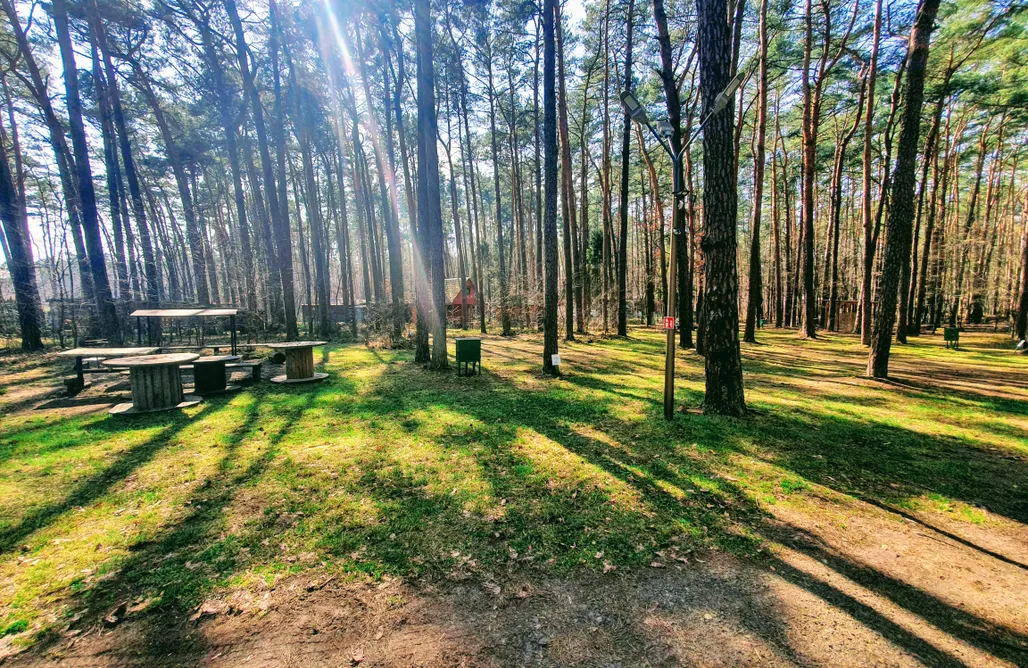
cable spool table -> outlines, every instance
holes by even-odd
[[[198,354],[178,353],[138,356],[105,361],[101,364],[118,368],[127,368],[130,372],[132,403],[120,403],[109,410],[110,414],[117,415],[156,412],[197,405],[201,399],[195,395],[185,395],[182,388],[180,365],[189,363],[199,358]]]
[[[194,393],[198,395],[203,396],[235,391],[239,390],[240,386],[226,383],[226,362],[236,362],[241,358],[237,355],[217,355],[196,358],[193,362]]]
[[[295,341],[297,342],[274,343],[265,344],[270,348],[283,351],[285,355],[286,374],[277,376],[270,379],[273,383],[300,383],[320,381],[328,377],[327,373],[314,373],[313,347],[326,345],[327,341]]]

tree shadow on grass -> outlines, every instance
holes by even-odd
[[[15,524],[0,530],[0,555],[12,551],[26,538],[35,532],[48,526],[70,510],[88,505],[108,492],[112,487],[151,460],[164,448],[171,443],[176,434],[189,424],[193,418],[178,411],[157,416],[110,417],[92,424],[90,428],[100,432],[122,433],[135,425],[154,426],[155,422],[162,425],[159,431],[142,442],[123,451],[107,466],[89,476],[77,484],[72,491],[61,499],[44,505],[28,512]]]
[[[155,601],[140,618],[140,635],[130,637],[131,647],[117,647],[116,654],[150,658],[156,665],[171,655],[178,661],[192,657],[198,661],[206,652],[205,639],[189,620],[198,605],[213,590],[226,584],[229,577],[250,565],[273,558],[279,546],[272,543],[282,531],[274,516],[267,513],[247,523],[245,532],[227,534],[224,530],[225,513],[242,489],[255,484],[266,475],[279,454],[279,446],[313,404],[318,393],[310,392],[280,414],[280,426],[271,433],[265,433],[259,419],[265,392],[259,391],[251,400],[240,423],[229,435],[221,458],[214,473],[199,486],[187,503],[189,511],[154,539],[133,544],[128,558],[118,564],[113,574],[73,596],[75,627],[86,629],[102,624],[104,616],[121,603],[150,599]],[[268,445],[255,446],[256,453],[242,451],[259,432]],[[58,638],[50,638],[35,649],[41,653]]]
[[[308,513],[301,530],[341,569],[431,579],[493,578],[505,572],[568,573],[584,564],[599,570],[605,563],[644,566],[707,546],[754,556],[769,542],[789,546],[953,636],[998,657],[1024,664],[1028,658],[1028,638],[957,608],[920,589],[831,549],[815,536],[783,527],[755,505],[748,490],[722,473],[737,454],[759,458],[840,492],[869,500],[938,491],[962,500],[983,500],[1023,523],[1023,507],[980,484],[1006,466],[1005,476],[1026,476],[1025,463],[951,439],[930,438],[901,428],[794,409],[773,411],[741,420],[685,415],[668,424],[659,418],[659,405],[595,374],[577,374],[544,388],[526,390],[492,373],[464,383],[408,365],[388,365],[358,399],[336,402],[325,413],[361,428],[359,443],[325,442],[353,450],[338,470],[284,463],[303,472],[302,479],[283,479]],[[114,576],[80,595],[81,625],[96,624],[116,602],[150,594],[161,600],[145,618],[143,635],[125,650],[159,661],[170,652],[199,659],[207,649],[202,635],[187,621],[199,602],[247,566],[273,560],[282,525],[271,507],[238,534],[217,536],[227,510],[240,489],[268,476],[280,442],[292,430],[303,429],[311,443],[318,437],[300,420],[306,411],[324,406],[334,387],[353,397],[352,387],[340,379],[294,399],[264,451],[242,457],[239,449],[260,428],[257,406],[249,406],[215,474],[195,493],[189,514],[154,541],[138,546]],[[762,557],[787,581],[824,600],[915,656],[937,665],[961,665],[957,659],[834,584],[776,557]],[[739,616],[739,623],[799,663],[803,651],[790,643],[785,619],[765,597],[750,593],[752,614]],[[643,418],[621,421],[614,410],[622,400],[643,401]],[[429,442],[413,461],[406,452],[414,448],[392,440],[396,433],[413,433]],[[440,477],[453,473],[461,465],[467,477],[442,490]],[[275,391],[276,399],[300,393],[292,389]],[[645,641],[642,624],[630,640]]]
[[[477,439],[486,446],[472,451],[495,496],[532,500],[507,509],[499,532],[489,525],[472,528],[447,502],[425,501],[419,480],[393,483],[393,495],[418,498],[419,509],[409,531],[424,531],[427,519],[448,512],[456,524],[447,533],[462,535],[469,553],[484,556],[503,548],[523,555],[531,544],[540,560],[549,557],[568,567],[588,560],[594,550],[625,564],[645,562],[655,549],[681,544],[683,535],[695,544],[722,548],[738,554],[754,555],[764,540],[786,544],[967,643],[1003,659],[1021,663],[1028,659],[1028,636],[981,619],[922,590],[830,549],[815,536],[787,533],[756,506],[742,487],[727,480],[707,458],[690,456],[687,442],[712,451],[716,462],[726,465],[733,452],[760,457],[750,443],[769,453],[770,462],[814,482],[861,499],[885,499],[936,492],[979,505],[1023,523],[1028,521],[1023,499],[1011,498],[997,482],[1028,478],[1028,465],[957,440],[929,437],[899,428],[804,411],[780,412],[740,420],[700,417],[681,419],[669,425],[653,418],[626,423],[609,417],[612,399],[569,399],[566,392],[526,391],[495,377],[467,392],[403,392],[410,381],[403,372],[382,375],[370,407],[386,418],[401,420],[411,412],[440,407],[463,414],[479,426],[467,433],[444,434],[438,443],[450,449],[466,447]],[[540,464],[514,447],[523,430],[534,431],[575,457],[597,467],[639,495],[645,512],[625,512],[598,490],[578,503],[571,489],[555,493],[535,471]],[[836,606],[906,650],[940,665],[957,665],[961,662],[829,583],[774,558],[782,577]],[[372,560],[401,575],[414,550],[409,542]],[[571,381],[618,396],[622,386],[578,375]],[[389,524],[361,537],[361,544],[376,545],[396,527]],[[575,427],[587,423],[600,433],[593,438]],[[489,546],[498,536],[501,548]],[[610,532],[590,530],[608,525]]]

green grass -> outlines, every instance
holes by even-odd
[[[767,518],[783,506],[843,518],[865,500],[979,525],[1028,523],[1028,424],[1027,393],[1015,382],[1026,361],[1005,349],[1002,337],[970,335],[963,351],[946,351],[936,337],[916,340],[894,353],[895,383],[862,379],[865,351],[852,336],[805,342],[786,332],[761,332],[762,345],[744,347],[748,400],[755,413],[741,420],[681,413],[671,424],[661,419],[662,336],[638,329],[629,340],[604,339],[561,346],[565,377],[554,381],[538,376],[539,338],[487,339],[482,347],[486,374],[469,379],[414,366],[408,353],[336,345],[320,360],[332,378],[322,385],[286,388],[266,384],[177,413],[114,419],[101,410],[72,417],[31,409],[0,418],[0,629],[27,644],[69,624],[100,620],[117,603],[144,604],[165,618],[185,619],[204,598],[227,587],[264,587],[287,575],[318,568],[345,578],[395,576],[439,581],[491,577],[514,569],[541,573],[649,565],[657,555],[709,548],[756,556],[773,537]],[[678,399],[694,407],[702,400],[702,358],[681,352]],[[175,643],[174,633],[153,641]]]

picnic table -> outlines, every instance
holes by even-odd
[[[273,343],[265,344],[270,348],[283,351],[285,355],[286,374],[273,377],[271,381],[277,383],[301,383],[319,381],[328,377],[327,373],[314,373],[313,347],[326,345],[327,341],[295,341],[297,342]]]
[[[228,317],[230,321],[230,340],[229,344],[233,355],[237,354],[237,342],[236,319],[238,310],[234,308],[204,307],[191,308],[137,309],[129,315],[137,320],[137,343],[142,344],[142,321],[146,320],[147,343],[152,343],[153,334],[152,327],[152,319],[160,319],[164,318],[177,319],[215,317]]]
[[[85,370],[83,364],[84,358],[96,358],[100,360],[115,358],[148,355],[155,353],[158,349],[154,347],[83,347],[67,350],[57,354],[62,357],[75,357],[74,369],[76,378],[68,382],[68,389],[70,394],[75,394],[86,387],[84,376]]]
[[[226,364],[240,359],[239,355],[217,355],[201,357],[193,360],[194,393],[201,396],[234,391],[239,389],[238,385],[227,384],[226,375]]]
[[[184,353],[175,354],[155,354],[104,360],[103,365],[129,369],[131,386],[132,402],[119,404],[110,409],[110,414],[116,415],[155,412],[198,405],[200,399],[194,395],[185,395],[182,388],[180,365],[192,362],[200,357],[196,354]]]

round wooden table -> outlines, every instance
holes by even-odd
[[[237,355],[216,355],[196,358],[193,362],[194,393],[198,395],[203,396],[239,390],[240,386],[226,383],[226,363],[236,361],[241,358]]]
[[[285,355],[286,374],[273,377],[271,381],[277,383],[299,383],[321,381],[328,377],[328,373],[314,373],[313,347],[325,345],[327,341],[295,341],[297,342],[273,343],[266,344],[269,348],[283,351]]]
[[[114,367],[130,369],[132,403],[124,403],[114,406],[109,412],[116,415],[154,412],[193,406],[200,402],[199,396],[185,395],[182,388],[180,365],[198,360],[199,355],[187,353],[138,356],[105,361],[101,364]]]

